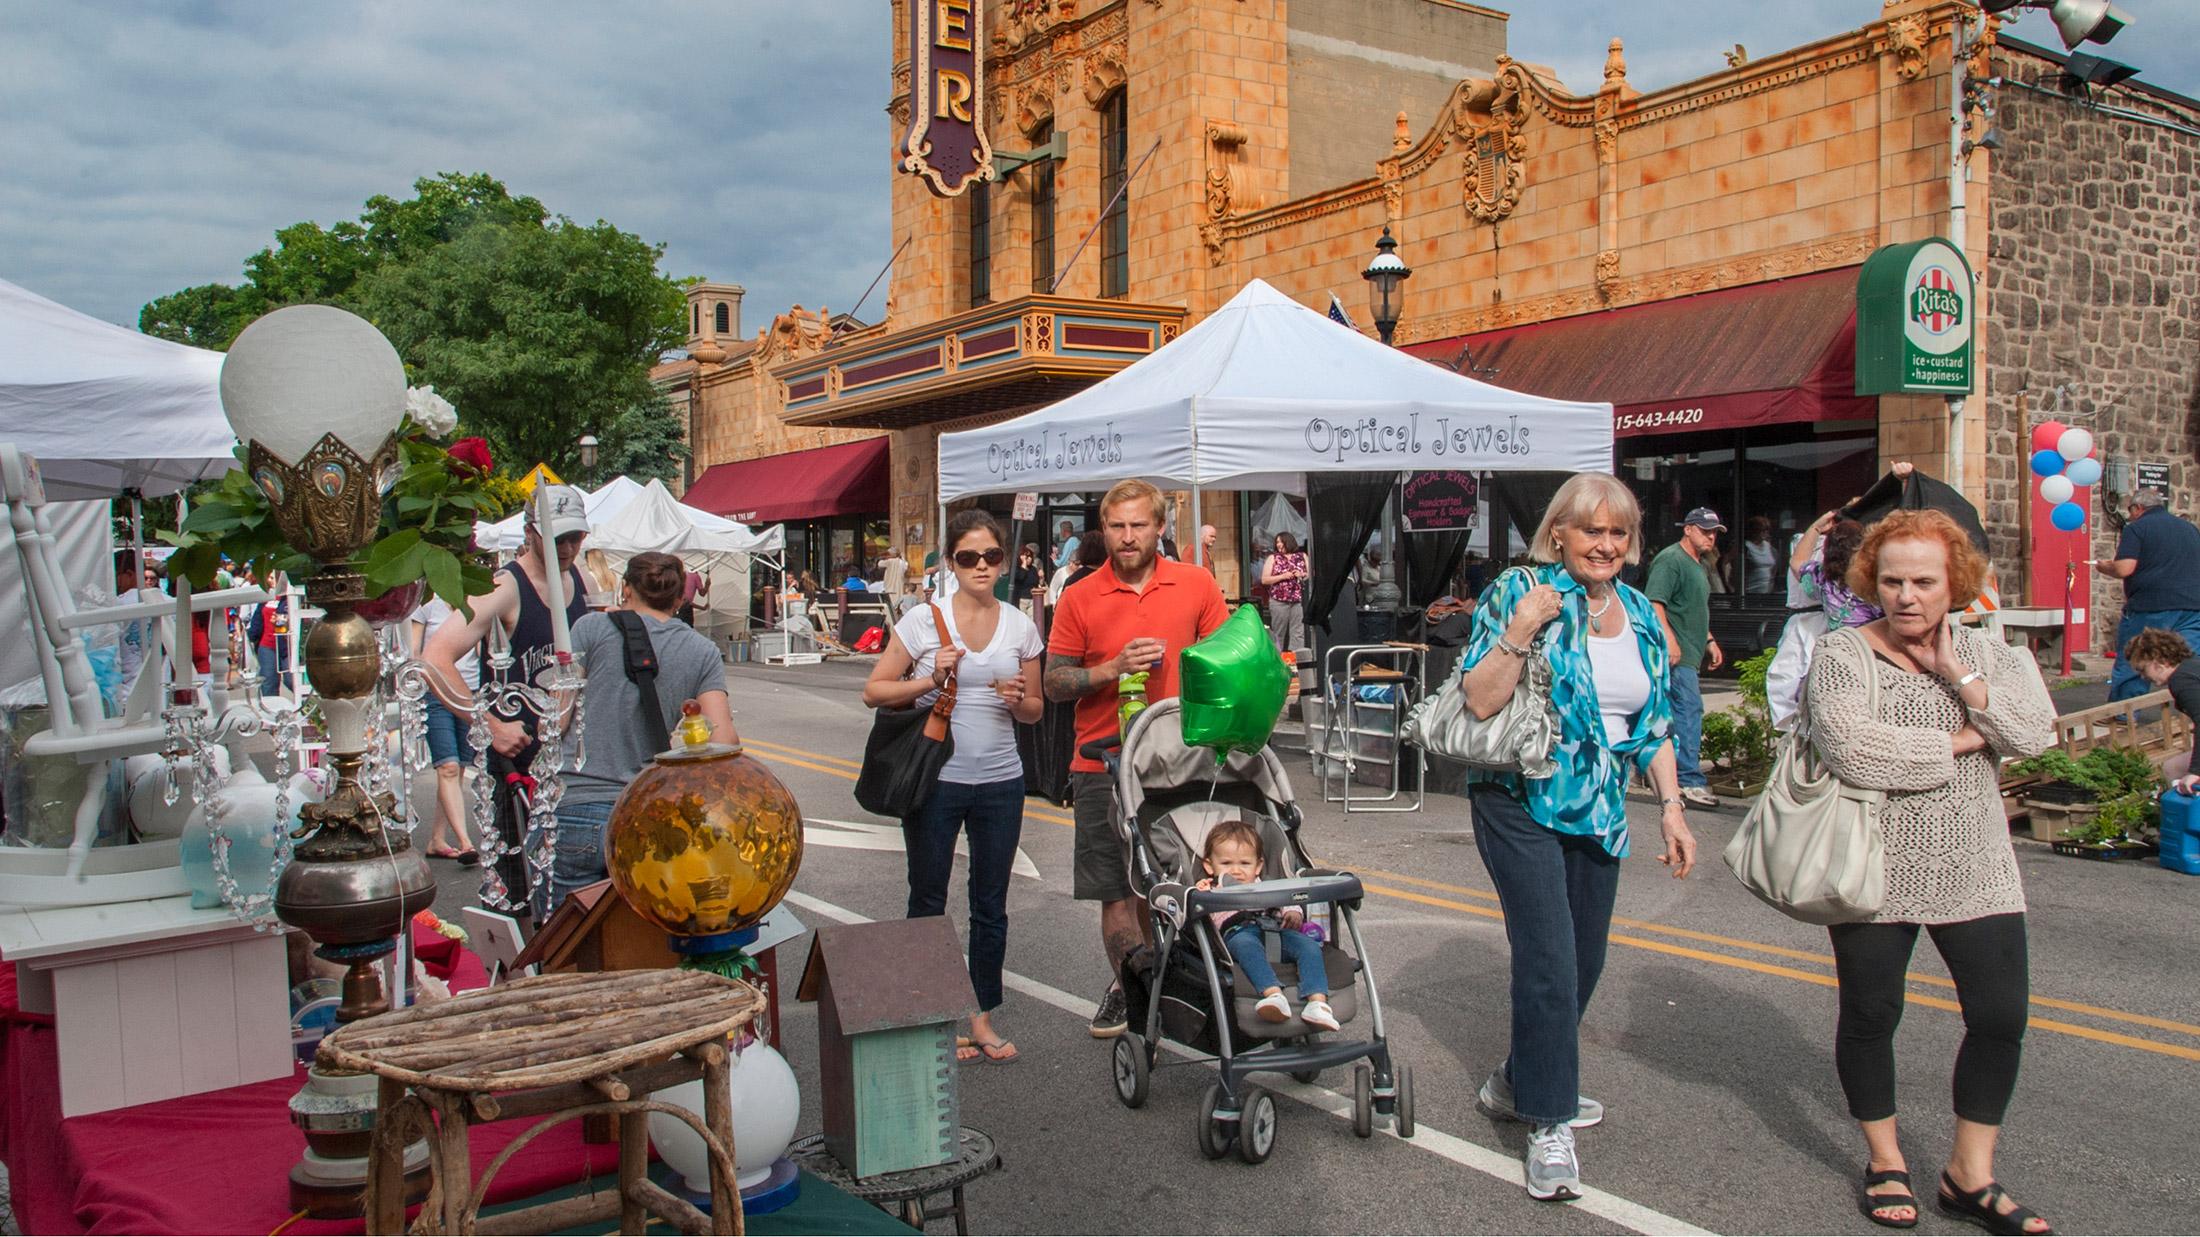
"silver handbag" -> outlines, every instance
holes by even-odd
[[[1802,922],[1825,925],[1870,919],[1886,898],[1884,848],[1879,818],[1887,792],[1848,786],[1827,770],[1811,735],[1805,707],[1796,728],[1785,737],[1766,786],[1723,854],[1724,861],[1745,887],[1769,905]],[[1867,713],[1876,715],[1878,688],[1876,667],[1864,665]]]
[[[1524,663],[1512,696],[1498,713],[1486,719],[1478,718],[1468,705],[1463,673],[1453,675],[1437,693],[1415,706],[1401,726],[1401,737],[1427,751],[1463,763],[1472,770],[1518,774],[1531,778],[1548,778],[1557,770],[1552,754],[1559,731],[1559,720],[1551,692],[1552,670],[1543,652],[1545,640],[1539,633]]]

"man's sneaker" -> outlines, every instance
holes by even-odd
[[[1516,1110],[1512,1084],[1500,1065],[1488,1078],[1477,1093],[1480,1106],[1493,1115],[1502,1119],[1518,1121],[1524,1120]],[[1588,1128],[1596,1125],[1604,1119],[1604,1105],[1585,1096],[1577,1096],[1577,1114],[1568,1124],[1574,1128]]]
[[[1095,1038],[1112,1038],[1122,1035],[1127,1029],[1127,1004],[1125,995],[1120,985],[1112,985],[1102,999],[1089,1027],[1091,1036]]]
[[[1525,1159],[1525,1184],[1530,1196],[1540,1201],[1571,1201],[1581,1197],[1579,1162],[1573,1129],[1565,1123],[1536,1127],[1531,1137]]]
[[[1698,807],[1711,808],[1719,806],[1721,800],[1707,787],[1699,786],[1681,787],[1680,796],[1685,803]]]

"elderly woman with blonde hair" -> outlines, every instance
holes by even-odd
[[[1671,740],[1670,668],[1664,629],[1649,598],[1617,579],[1622,569],[1641,558],[1641,509],[1628,487],[1608,474],[1579,474],[1558,489],[1529,546],[1534,566],[1509,570],[1490,585],[1477,605],[1471,641],[1461,660],[1468,706],[1478,718],[1494,717],[1512,696],[1529,658],[1543,658],[1552,670],[1551,697],[1560,721],[1550,777],[1481,772],[1471,779],[1472,816],[1477,849],[1501,899],[1511,956],[1511,1051],[1478,1092],[1485,1110],[1532,1126],[1524,1167],[1527,1192],[1540,1200],[1570,1200],[1582,1195],[1575,1130],[1602,1120],[1602,1105],[1580,1096],[1578,1026],[1603,969],[1621,860],[1630,850],[1624,793],[1632,775],[1645,772],[1661,801],[1662,862],[1684,877],[1693,866],[1696,844],[1684,813]]]
[[[1999,758],[2037,755],[2053,742],[2055,710],[2031,654],[1949,621],[1949,614],[1978,596],[1986,559],[1953,520],[1937,510],[1896,511],[1867,530],[1848,567],[1848,588],[1879,606],[1884,617],[1822,637],[1808,674],[1804,703],[1815,745],[1829,770],[1847,786],[1888,792],[1878,816],[1884,851],[1886,899],[1872,919],[1830,927],[1840,997],[1834,1065],[1869,1151],[1859,1209],[1877,1225],[1909,1229],[1920,1213],[1897,1132],[1894,1036],[1903,1009],[1908,964],[1921,929],[1930,935],[1955,985],[1965,1028],[1953,1073],[1954,1141],[1937,1189],[1942,1208],[1998,1234],[2051,1233],[2047,1221],[2016,1203],[1994,1178],[1994,1147],[2018,1074],[2029,999],[2025,900],[1998,785]]]

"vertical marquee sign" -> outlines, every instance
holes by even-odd
[[[903,142],[900,170],[920,175],[936,196],[959,196],[973,181],[993,179],[992,152],[983,127],[984,81],[982,49],[984,0],[909,0],[911,87],[910,128]]]
[[[1966,395],[1973,390],[1974,277],[1963,255],[1946,239],[1932,239],[1880,248],[1864,264],[1857,280],[1856,395],[1903,393]]]

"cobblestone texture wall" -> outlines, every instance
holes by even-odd
[[[2022,504],[2027,500],[2029,426],[2051,418],[2094,429],[2103,457],[2170,463],[2171,510],[2193,519],[2200,501],[2200,235],[2195,204],[2200,137],[2105,113],[2078,102],[2005,85],[1995,103],[2004,146],[1993,156],[1986,345],[1989,396],[1985,519],[1998,565],[2025,562]],[[2118,88],[2101,101],[2200,129],[2200,109]],[[1997,57],[1996,70],[2007,79],[2056,87],[2058,64],[2010,49]],[[2121,608],[2121,585],[2095,580],[2095,648],[2105,651]],[[2115,548],[2114,498],[2096,497],[2093,531],[2097,555]]]

